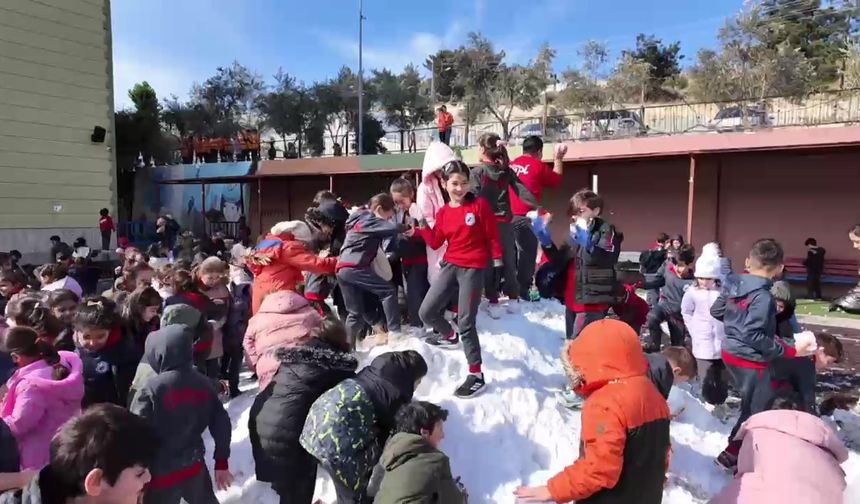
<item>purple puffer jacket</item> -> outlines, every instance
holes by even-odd
[[[22,470],[32,469],[38,470],[49,462],[49,442],[62,424],[80,412],[84,391],[81,359],[73,352],[60,351],[60,364],[70,370],[69,376],[62,380],[53,380],[52,375],[53,368],[42,359],[18,369],[7,382],[8,391],[0,407],[0,415],[10,429],[18,444]]]

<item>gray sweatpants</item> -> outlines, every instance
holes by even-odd
[[[403,274],[405,279],[406,291],[406,300],[410,325],[414,327],[422,327],[422,322],[420,318],[420,307],[429,289],[428,276],[428,264],[413,264],[411,265],[402,265]]]
[[[166,488],[150,489],[146,490],[143,500],[144,504],[219,504],[215,495],[212,482],[207,468],[204,466],[198,474],[175,485]]]
[[[505,294],[512,299],[518,298],[520,289],[517,277],[517,266],[516,245],[512,223],[508,222],[498,221],[497,223],[503,255],[503,272],[505,284]],[[493,259],[491,258],[485,273],[485,285],[486,297],[491,301],[497,301],[499,297],[499,287],[500,279],[495,268],[493,266]]]
[[[349,340],[354,345],[363,325],[362,320],[372,327],[378,323],[375,316],[366,310],[365,293],[373,294],[379,298],[386,318],[388,331],[401,331],[400,313],[396,287],[390,282],[384,280],[369,268],[343,268],[337,272],[338,284],[341,290],[348,314],[345,323]]]
[[[476,327],[476,318],[481,298],[481,288],[484,276],[485,270],[481,268],[466,268],[443,262],[438,276],[432,284],[420,308],[420,316],[426,325],[431,327],[441,335],[447,335],[451,333],[451,325],[444,319],[444,311],[448,306],[451,300],[451,290],[458,287],[458,311],[457,315],[458,329],[466,357],[469,365],[477,365],[482,363],[480,344]]]
[[[533,283],[535,274],[538,245],[538,241],[532,229],[530,218],[523,216],[514,216],[512,221],[515,240],[517,257],[516,266],[519,290],[519,297],[524,300],[529,300],[530,290]]]

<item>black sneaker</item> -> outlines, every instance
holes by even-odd
[[[453,348],[458,346],[460,342],[459,335],[455,332],[449,337],[445,337],[438,334],[434,333],[424,340],[429,345],[438,347],[443,348]]]
[[[463,383],[455,392],[455,396],[462,398],[471,398],[481,393],[484,389],[486,384],[483,375],[469,374]]]

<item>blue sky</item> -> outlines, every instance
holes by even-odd
[[[279,67],[303,81],[311,82],[333,76],[342,64],[357,68],[358,49],[357,0],[112,0],[115,89],[117,106],[128,106],[127,90],[137,81],[148,80],[162,98],[174,94],[185,99],[192,84],[206,79],[216,67],[237,60],[270,80]],[[488,37],[514,61],[528,62],[543,42],[549,42],[558,52],[555,66],[558,71],[577,63],[576,49],[589,38],[606,42],[615,53],[633,45],[637,32],[652,33],[667,41],[680,40],[688,63],[699,48],[715,45],[716,33],[725,18],[741,9],[742,0],[485,0],[364,0],[365,18],[364,56],[366,69],[386,67],[398,70],[411,61],[420,66],[427,55],[441,48],[459,47],[469,31],[479,31]]]

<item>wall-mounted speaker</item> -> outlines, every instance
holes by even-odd
[[[106,133],[106,129],[100,126],[96,126],[93,128],[93,132],[91,136],[91,141],[95,143],[102,143],[105,141]]]

